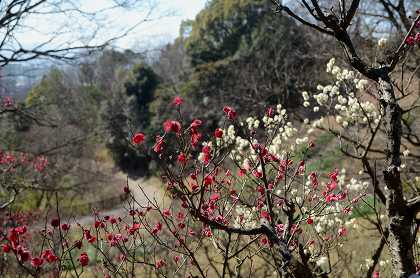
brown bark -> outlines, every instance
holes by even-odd
[[[386,169],[384,169],[384,182],[388,189],[386,205],[389,219],[389,235],[390,249],[392,256],[392,260],[394,277],[407,277],[416,272],[412,247],[414,240],[411,230],[413,221],[413,217],[408,207],[403,194],[399,167],[401,163],[400,153],[401,137],[401,109],[396,99],[393,87],[385,68],[380,73],[378,84],[382,111],[384,120],[384,127],[386,131],[386,146],[385,150],[386,156]]]
[[[315,277],[312,272],[312,271],[309,267],[304,265],[303,263],[298,260],[294,258],[293,258],[289,266],[290,276],[295,278],[310,278]]]

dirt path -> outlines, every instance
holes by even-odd
[[[140,179],[134,180],[130,178],[127,180],[127,176],[122,173],[118,173],[115,177],[121,180],[126,180],[128,183],[130,190],[136,200],[138,204],[143,205],[147,205],[147,198],[145,197],[145,193],[151,199],[155,198],[157,199],[161,198],[162,194],[161,189],[161,184],[158,178]],[[112,209],[98,212],[103,216],[107,215],[115,217],[123,216],[127,215],[127,211],[123,204],[120,205]],[[86,225],[94,222],[94,217],[90,215],[89,215],[68,219],[69,224],[75,224]],[[139,207],[139,205],[135,206]]]
[[[127,181],[131,191],[139,205],[136,205],[138,208],[140,204],[141,205],[147,205],[147,198],[145,197],[145,193],[152,201],[155,197],[158,200],[162,198],[162,185],[159,179],[154,177],[147,179],[139,179],[135,180],[130,178],[127,180],[127,176],[121,172],[114,175],[115,179],[119,181],[119,183],[125,184]],[[78,225],[86,226],[93,223],[95,219],[93,215],[77,215],[70,217],[65,217],[62,219],[62,223],[69,223],[74,227]],[[104,210],[98,212],[102,216],[106,215],[116,217],[121,217],[127,215],[127,211],[124,205],[125,201],[111,209]],[[45,225],[44,223],[39,223],[39,222],[32,226],[35,229],[43,229]]]

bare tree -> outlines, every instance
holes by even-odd
[[[156,6],[152,1],[138,1],[130,0],[120,1],[112,0],[103,2],[106,6],[95,7],[85,1],[73,0],[8,0],[0,2],[0,66],[4,66],[10,63],[27,61],[42,57],[46,57],[58,59],[71,60],[81,54],[88,54],[94,50],[101,49],[127,35],[134,30],[142,23],[151,19]],[[114,28],[119,25],[110,20],[112,13],[122,13],[138,9],[143,16],[129,26]],[[43,26],[48,26],[48,30],[42,30]]]

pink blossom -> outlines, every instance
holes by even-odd
[[[154,152],[158,153],[162,152],[163,148],[163,146],[164,142],[163,137],[160,136],[156,136],[156,141],[154,146],[153,147]]]
[[[190,125],[190,127],[192,130],[196,130],[202,125],[202,121],[198,119],[194,119]]]
[[[207,237],[212,237],[213,235],[213,234],[210,228],[208,227],[207,227],[203,229],[203,235],[205,235]]]
[[[415,37],[412,35],[411,35],[407,37],[405,41],[406,44],[410,46],[414,46],[414,45],[416,41]]]
[[[179,154],[177,159],[179,163],[183,165],[185,164],[187,160],[186,155],[182,152]]]
[[[179,96],[175,96],[172,102],[172,104],[176,106],[180,106],[183,102],[183,99]]]
[[[43,262],[43,259],[38,257],[34,257],[33,259],[32,257],[31,264],[34,268],[38,268],[42,266]]]
[[[132,144],[137,145],[141,144],[143,143],[145,139],[145,135],[143,133],[139,132],[135,134],[134,134],[132,138]]]
[[[158,269],[163,267],[167,264],[166,263],[164,259],[160,259],[156,261],[156,268]]]
[[[266,113],[267,117],[272,118],[273,118],[274,114],[274,110],[273,107],[268,107],[266,111]]]
[[[162,216],[169,217],[171,216],[171,213],[169,209],[167,208],[168,209],[164,209],[162,213],[164,215]]]
[[[271,221],[271,217],[269,213],[267,211],[263,210],[262,212],[261,210],[261,218],[264,218],[268,220],[269,221]]]
[[[181,125],[178,121],[172,120],[166,120],[163,125],[164,131],[168,133],[169,132],[179,133],[181,129]]]
[[[41,172],[46,168],[48,163],[48,159],[47,158],[43,156],[40,156],[36,158],[34,162],[34,167],[36,171]]]
[[[214,133],[214,137],[217,138],[222,138],[223,134],[223,133],[222,129],[218,128],[217,128]]]
[[[210,186],[214,181],[214,177],[210,175],[207,175],[204,179],[204,185],[206,186]]]
[[[316,189],[317,188],[319,183],[318,182],[318,178],[316,173],[315,172],[311,172],[309,176],[311,184],[313,189]]]
[[[338,235],[342,237],[346,236],[348,232],[346,228],[345,227],[341,227],[340,229],[339,227],[338,234]]]
[[[235,119],[237,114],[236,113],[236,112],[232,107],[226,106],[223,109],[224,113],[225,113],[229,120],[233,120]]]
[[[4,96],[2,102],[3,102],[3,106],[6,108],[11,108],[14,104],[13,98],[9,96]]]
[[[156,235],[161,231],[163,226],[162,225],[160,222],[157,222],[152,230],[152,234],[155,235]]]
[[[211,201],[216,202],[220,199],[220,195],[217,193],[213,193],[210,198]]]

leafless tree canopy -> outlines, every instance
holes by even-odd
[[[73,59],[80,54],[100,49],[125,36],[136,28],[142,23],[150,19],[155,6],[151,1],[116,0],[104,1],[106,5],[92,5],[94,1],[66,0],[6,0],[0,2],[0,65],[3,66],[13,62],[27,61],[41,57],[47,57],[68,60]],[[139,9],[143,16],[130,26],[122,27],[118,29],[112,29],[112,23],[109,18],[109,13],[117,10],[121,13],[129,9]],[[48,30],[42,29],[48,25]]]

